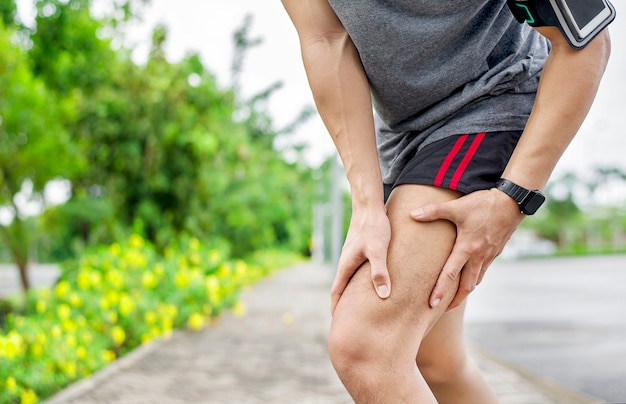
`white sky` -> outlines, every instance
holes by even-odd
[[[143,16],[143,23],[132,28],[128,33],[129,43],[135,47],[137,60],[143,59],[150,45],[151,29],[158,23],[164,23],[169,29],[166,52],[170,60],[176,61],[189,52],[199,52],[208,69],[214,73],[223,86],[231,80],[229,72],[233,48],[232,33],[242,23],[245,15],[249,13],[254,16],[250,37],[261,37],[265,42],[249,52],[242,81],[244,96],[251,96],[279,79],[285,86],[273,95],[269,108],[278,128],[290,122],[305,105],[313,105],[300,57],[295,31],[279,0],[153,0]],[[626,148],[626,97],[623,93],[626,82],[626,27],[619,5],[618,15],[611,27],[613,48],[612,57],[594,105],[580,132],[559,163],[555,176],[565,171],[574,170],[581,172],[598,165],[619,165],[626,168],[626,160],[624,156]],[[317,163],[334,151],[333,146],[320,120],[316,117],[298,131],[297,137],[308,140],[310,162]],[[26,4],[32,0],[19,0]]]

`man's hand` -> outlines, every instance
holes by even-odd
[[[413,219],[424,222],[445,219],[455,224],[457,229],[457,238],[451,253],[440,274],[429,300],[431,307],[437,307],[443,298],[445,292],[459,281],[459,285],[456,295],[448,307],[448,311],[458,306],[475,288],[482,280],[486,270],[493,261],[502,251],[506,243],[524,217],[515,201],[499,190],[491,189],[472,193],[450,202],[427,205],[410,213]]]
[[[338,265],[337,273],[331,291],[331,312],[333,313],[338,302],[348,283],[354,274],[364,262],[369,261],[371,268],[371,276],[374,288],[380,298],[385,299],[390,295],[391,285],[387,267],[387,255],[391,234],[390,224],[385,211],[382,209],[376,212],[366,211],[353,211],[347,236]]]

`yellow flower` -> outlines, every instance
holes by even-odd
[[[114,352],[110,350],[106,350],[102,352],[102,357],[104,361],[108,363],[113,362],[116,358],[116,356]]]
[[[17,382],[15,378],[11,376],[9,376],[6,380],[5,384],[8,391],[12,393],[13,392],[15,392],[17,388]]]
[[[73,334],[69,334],[65,336],[66,344],[71,348],[75,347],[77,344],[77,339],[75,335]]]
[[[47,307],[47,305],[45,301],[43,300],[38,300],[36,304],[36,311],[40,314],[44,313],[46,311]]]
[[[124,286],[124,281],[122,273],[117,270],[113,269],[108,271],[106,275],[109,285],[116,289],[120,289]]]
[[[24,352],[25,346],[24,346],[22,337],[15,331],[12,331],[5,337],[0,336],[0,357],[3,357],[9,360],[15,359]]]
[[[64,372],[68,377],[72,379],[76,377],[77,368],[75,363],[73,362],[66,362],[61,365],[61,366]]]
[[[38,343],[33,343],[30,348],[31,350],[32,356],[36,359],[41,359],[43,356],[45,351],[42,345]]]
[[[70,318],[71,316],[71,308],[66,304],[60,304],[57,308],[57,314],[60,320],[66,320]]]
[[[47,344],[48,340],[48,339],[45,333],[43,332],[39,332],[36,337],[36,341],[44,345]]]
[[[118,322],[118,316],[117,312],[113,311],[108,311],[106,314],[106,319],[107,319],[109,323],[114,324]]]
[[[93,340],[93,334],[92,332],[87,330],[83,330],[83,331],[81,334],[81,340],[84,344],[89,345]]]
[[[78,327],[78,325],[74,322],[69,319],[64,319],[66,320],[62,320],[61,325],[64,331],[68,332],[69,333],[76,331]]]
[[[177,313],[178,315],[178,310],[176,306],[172,304],[171,304],[166,307],[166,309],[168,314],[172,317],[176,317]]]
[[[69,293],[70,289],[70,284],[66,281],[64,280],[57,283],[54,289],[55,291],[55,295],[59,298],[63,298]]]
[[[191,280],[189,274],[187,270],[181,269],[176,273],[175,280],[175,284],[178,288],[182,289],[186,288],[189,284]]]
[[[56,325],[54,325],[51,330],[52,336],[55,338],[59,338],[62,334],[62,330],[60,326]]]
[[[233,309],[235,316],[240,317],[246,316],[245,315],[247,310],[245,304],[244,304],[241,302],[237,302],[234,307]]]
[[[237,276],[243,278],[246,274],[248,270],[247,264],[243,261],[241,260],[237,260],[235,264],[235,272]]]
[[[119,256],[121,249],[119,245],[120,244],[114,243],[109,246],[109,253],[114,256]]]
[[[130,236],[129,243],[132,248],[139,249],[143,247],[144,245],[144,241],[142,237],[136,234],[134,234]]]
[[[51,295],[51,290],[46,288],[44,289],[38,289],[36,293],[38,297],[42,299],[46,299],[50,297]]]
[[[148,289],[152,289],[157,286],[158,282],[158,280],[154,273],[153,273],[149,271],[144,271],[142,275],[142,284],[144,288]]]
[[[215,275],[211,275],[207,277],[205,282],[209,299],[213,304],[218,303],[220,299],[219,286],[219,281]]]
[[[162,333],[161,329],[157,326],[152,326],[150,329],[150,333],[154,338],[159,337]]]
[[[124,330],[124,329],[119,326],[114,326],[111,331],[111,336],[116,346],[119,346],[123,344],[123,343],[126,339],[126,334]]]
[[[187,269],[189,266],[187,260],[188,259],[184,256],[179,256],[177,260],[177,264],[180,269]]]
[[[147,258],[140,252],[135,250],[129,250],[124,256],[124,260],[129,264],[134,267],[138,268],[142,268],[146,266],[147,262]]]
[[[82,315],[78,315],[75,320],[76,324],[82,328],[86,327],[87,326],[87,322],[86,318]]]
[[[163,277],[164,273],[165,273],[164,268],[162,263],[156,263],[154,266],[154,272],[159,278]]]
[[[157,317],[156,313],[152,312],[153,311],[149,311],[144,314],[144,321],[148,324],[150,325],[155,323],[157,321]]]
[[[189,256],[189,260],[191,264],[195,266],[199,266],[200,265],[202,260],[201,259],[200,255],[198,253],[194,253]]]
[[[163,319],[161,323],[163,334],[166,335],[170,334],[173,328],[173,324],[172,320],[168,319]]]
[[[197,331],[201,329],[205,326],[205,317],[198,313],[193,313],[189,318],[187,323],[189,328],[195,331]]]
[[[287,312],[282,315],[282,321],[284,325],[292,325],[294,320],[293,318],[293,314],[289,312]]]
[[[209,259],[212,265],[215,265],[222,260],[221,255],[219,251],[215,249],[213,249],[209,251]]]
[[[29,389],[22,391],[21,395],[21,399],[20,403],[23,404],[35,404],[38,400],[38,398],[36,394],[33,390]]]
[[[220,278],[228,278],[230,275],[231,271],[230,266],[226,263],[222,263],[224,264],[220,265],[216,273],[216,276]]]
[[[87,270],[81,269],[78,274],[77,277],[77,283],[78,287],[82,290],[86,290],[90,288],[91,286],[91,272]]]
[[[80,308],[83,306],[83,302],[81,298],[76,292],[72,292],[69,296],[69,302],[73,307]]]
[[[95,287],[100,285],[102,281],[102,274],[99,272],[94,270],[89,273],[90,283]]]
[[[200,241],[196,238],[191,238],[189,242],[189,246],[192,251],[197,251],[200,249],[201,245]]]
[[[82,360],[84,360],[87,356],[87,351],[85,347],[84,346],[80,346],[77,350],[77,357]]]
[[[122,316],[126,316],[135,309],[135,305],[133,301],[128,294],[122,294],[120,297],[119,305],[119,309],[120,313]]]

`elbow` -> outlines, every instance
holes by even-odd
[[[310,35],[301,39],[301,47],[304,52],[311,51],[316,52],[320,47],[327,50],[337,49],[341,49],[349,38],[347,31],[342,28],[341,29],[329,30]]]

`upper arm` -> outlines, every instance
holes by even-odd
[[[565,37],[557,27],[553,26],[534,27],[542,35],[549,40],[553,49],[564,49],[573,52],[580,52],[586,50],[593,52],[598,51],[606,54],[606,58],[610,52],[610,39],[608,29],[606,28],[602,31],[584,48],[580,50],[577,50],[571,47]]]

